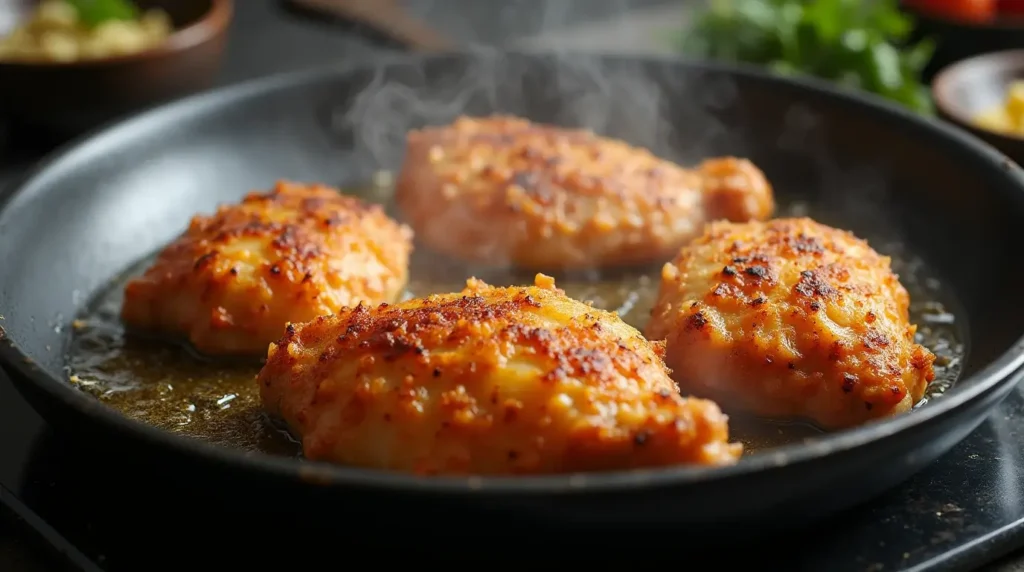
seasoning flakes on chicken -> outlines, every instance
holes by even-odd
[[[258,381],[264,407],[271,415],[283,419],[301,441],[307,459],[433,475],[456,474],[507,475],[609,470],[678,464],[719,465],[736,462],[742,446],[728,442],[727,418],[712,401],[680,397],[663,363],[659,345],[650,343],[616,316],[567,297],[548,276],[538,275],[534,287],[492,287],[470,278],[464,291],[374,307],[364,305],[306,323],[289,325],[287,336],[271,347]]]
[[[186,338],[198,351],[208,354],[263,354],[270,343],[282,337],[287,322],[306,321],[363,302],[374,304],[398,298],[406,282],[412,245],[412,230],[388,217],[380,206],[367,203],[326,186],[279,182],[271,192],[248,194],[241,203],[220,206],[212,216],[196,215],[185,232],[162,251],[143,275],[127,283],[121,319],[130,327]]]
[[[848,232],[831,228],[806,218],[743,223],[716,222],[708,225],[702,236],[681,250],[674,262],[665,265],[659,297],[646,330],[649,339],[666,340],[666,361],[683,392],[714,399],[728,411],[743,411],[766,417],[809,420],[825,429],[838,429],[906,411],[922,398],[928,383],[934,379],[934,354],[915,342],[916,326],[909,323],[909,295],[890,268],[890,258],[878,254],[867,243]]]
[[[538,124],[514,117],[496,116],[484,118],[462,117],[450,125],[413,131],[408,135],[406,157],[396,187],[396,203],[425,246],[467,262],[515,266],[540,270],[576,269],[643,264],[670,258],[689,240],[697,235],[705,221],[721,219],[743,221],[768,218],[774,210],[773,192],[763,173],[749,161],[733,158],[708,159],[695,169],[685,169],[644,149],[590,132]]]

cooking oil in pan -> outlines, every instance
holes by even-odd
[[[111,284],[76,322],[68,362],[72,383],[128,416],[166,430],[226,446],[281,455],[300,455],[299,444],[265,419],[261,411],[255,379],[259,363],[226,362],[202,357],[179,344],[127,334],[118,319],[124,283],[148,264],[148,260]],[[936,353],[935,377],[927,396],[940,394],[953,384],[959,374],[964,352],[949,294],[920,260],[906,253],[898,243],[876,245],[877,249],[893,257],[893,267],[912,296],[911,318],[918,326],[918,341]],[[659,287],[659,265],[643,269],[555,277],[559,286],[574,298],[592,301],[597,307],[618,311],[625,321],[642,330],[648,318]],[[413,256],[407,297],[462,290],[466,278],[472,274],[494,285],[532,284],[532,274],[503,271],[475,271],[439,262],[437,258],[419,250]],[[820,433],[807,424],[766,422],[731,413],[730,429],[734,438],[744,443],[748,453],[802,440]],[[794,204],[779,216],[806,215],[806,204]],[[375,200],[387,194],[379,188],[359,194]]]

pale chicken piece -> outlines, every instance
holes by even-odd
[[[669,259],[710,220],[724,219],[740,221],[769,218],[774,208],[773,192],[763,173],[749,161],[733,158],[709,159],[695,169],[686,169],[640,148],[590,132],[533,123],[515,117],[497,116],[482,118],[462,117],[450,125],[413,131],[408,135],[406,157],[396,185],[396,203],[424,246],[467,262],[536,269],[580,269],[641,264]]]
[[[666,361],[682,391],[715,400],[729,412],[746,412],[765,417],[808,420],[825,429],[845,428],[908,410],[921,399],[933,375],[934,354],[915,342],[916,326],[909,323],[909,295],[890,268],[890,260],[850,233],[825,226],[805,217],[739,224],[724,222],[710,223],[701,237],[682,249],[675,261],[664,266],[660,294],[645,333],[651,339],[667,341]]]
[[[471,278],[464,292],[438,295],[372,308],[364,305],[302,324],[289,325],[287,336],[269,348],[267,363],[257,377],[263,404],[270,415],[283,419],[302,443],[306,458],[351,465],[429,475],[458,474],[536,474],[649,467],[678,464],[721,465],[736,462],[743,446],[729,442],[727,418],[711,401],[680,397],[661,359],[660,349],[614,315],[567,297],[548,276],[538,275],[535,286],[496,288]]]
[[[322,185],[279,182],[271,192],[248,194],[241,203],[220,206],[212,216],[196,215],[185,232],[162,251],[144,274],[127,283],[121,317],[129,327],[183,337],[202,353],[263,355],[269,344],[281,337],[288,322],[305,321],[363,302],[375,304],[398,298],[406,282],[412,245],[412,230],[388,217],[382,208]]]

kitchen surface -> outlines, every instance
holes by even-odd
[[[769,569],[879,572],[893,570],[981,570],[992,572],[1024,570],[1024,390],[1018,389],[969,437],[919,475],[863,506],[841,513],[812,530],[758,547],[759,563]],[[142,473],[129,459],[111,459],[53,432],[0,373],[0,498],[8,508],[0,515],[0,571],[29,572],[48,570],[137,570],[146,557],[159,559],[160,546],[193,546],[195,532],[158,528],[181,518],[162,519],[159,511],[174,511],[193,494],[186,486],[154,480],[146,484],[129,482]],[[445,35],[463,44],[481,44],[531,50],[570,50],[665,55],[677,54],[673,35],[694,17],[696,2],[580,0],[572,2],[514,1],[476,2],[472,0],[406,1],[402,5]],[[346,61],[364,60],[400,47],[375,32],[347,23],[317,18],[269,0],[237,0],[226,56],[217,84],[227,85],[275,73]],[[53,147],[51,141],[38,141],[10,131],[0,137],[0,193],[17,182]],[[195,507],[196,530],[207,531],[211,518]],[[157,490],[168,498],[152,503],[144,496]],[[154,537],[138,533],[138,529],[152,526]],[[243,515],[242,521],[261,519],[259,515]]]

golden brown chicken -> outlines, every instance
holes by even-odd
[[[532,474],[617,469],[675,464],[729,464],[739,457],[742,445],[728,443],[727,419],[713,402],[680,397],[655,346],[616,316],[565,296],[549,277],[538,275],[535,287],[494,288],[472,278],[463,293],[438,295],[372,308],[364,305],[303,324],[289,325],[287,336],[270,348],[267,362],[258,377],[262,401],[269,414],[283,419],[302,442],[306,458],[361,466],[429,474]]]
[[[831,430],[906,411],[921,398],[933,376],[934,354],[914,342],[916,327],[908,322],[909,295],[890,268],[890,258],[879,255],[862,239],[804,218],[740,224],[723,222],[709,224],[703,235],[682,250],[673,263],[665,264],[659,298],[646,331],[650,339],[667,340],[666,361],[682,391],[717,400],[725,409],[778,418],[803,418]]]
[[[270,343],[282,337],[286,323],[311,319],[363,301],[374,304],[395,299],[402,291],[407,278],[412,242],[412,231],[389,218],[380,206],[365,203],[325,186],[279,182],[271,192],[248,194],[240,204],[223,205],[211,216],[196,215],[184,233],[161,252],[152,266],[141,276],[127,283],[121,319],[131,327],[185,337],[198,351],[210,354],[263,354]]]
[[[406,158],[397,182],[396,203],[423,243],[437,251],[469,262],[543,269],[583,269],[607,266],[640,264],[670,258],[710,220],[723,219],[739,221],[769,218],[774,208],[772,190],[763,173],[748,161],[731,158],[707,160],[695,170],[684,169],[643,149],[588,132],[537,124],[517,118],[498,116],[486,118],[460,118],[452,125],[413,131],[408,136]]]

